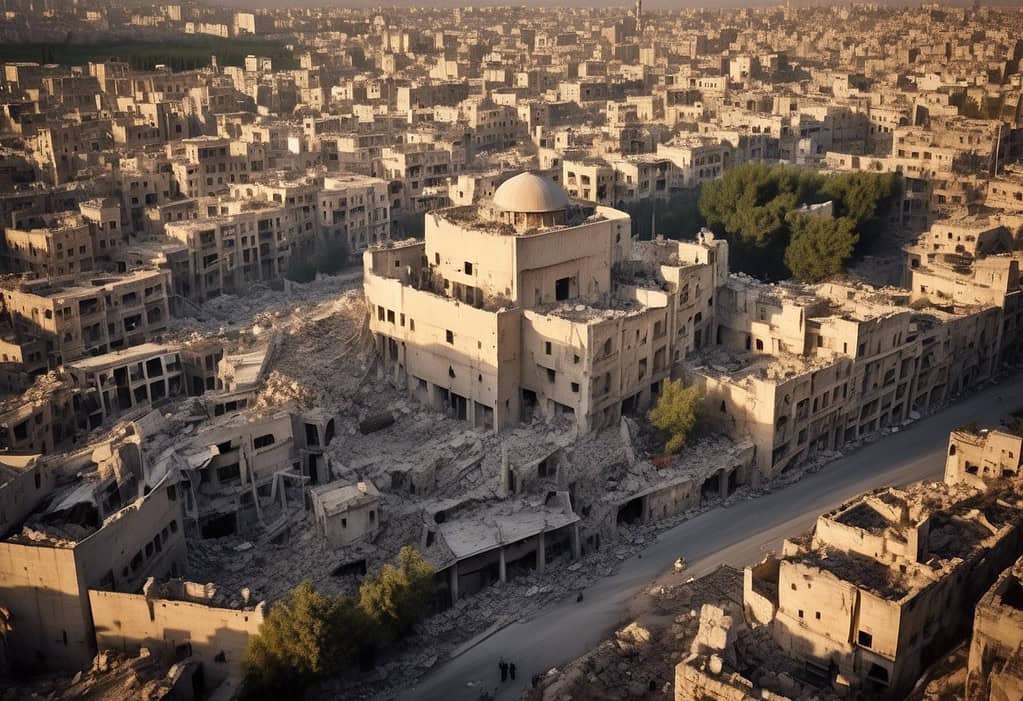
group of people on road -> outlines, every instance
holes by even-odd
[[[498,664],[502,683],[508,681],[510,676],[510,680],[514,681],[516,677],[516,667],[514,663],[510,663],[501,658]]]

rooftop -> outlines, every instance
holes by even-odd
[[[354,484],[333,483],[310,488],[314,501],[319,503],[326,516],[331,516],[377,501],[380,497],[380,493],[371,481],[360,481]]]
[[[179,352],[177,346],[154,343],[145,343],[124,349],[102,354],[97,356],[85,357],[68,363],[69,366],[86,371],[94,371],[136,361],[153,356]]]
[[[474,556],[548,531],[552,531],[579,521],[579,517],[570,510],[566,510],[558,506],[536,505],[512,512],[506,505],[498,505],[481,512],[474,513],[472,517],[445,522],[439,525],[439,531],[453,555],[458,560]]]

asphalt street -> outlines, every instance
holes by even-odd
[[[703,575],[721,564],[743,567],[757,561],[786,538],[811,528],[817,515],[862,492],[884,485],[901,485],[924,479],[941,479],[949,430],[972,420],[981,425],[996,425],[1008,412],[1023,406],[1023,376],[1015,376],[826,465],[823,469],[791,485],[753,499],[710,510],[667,531],[638,555],[622,563],[617,573],[593,584],[580,604],[572,596],[539,612],[534,618],[509,625],[457,657],[443,663],[399,698],[477,701],[482,689],[498,690],[498,699],[517,699],[534,673],[548,670],[580,656],[629,619],[629,605],[655,581],[672,580],[671,566],[680,554],[690,563],[684,577]],[[501,656],[517,663],[517,680],[500,685],[497,662]]]

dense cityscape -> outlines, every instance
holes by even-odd
[[[73,0],[0,1],[0,699],[361,699],[1014,701],[1023,698],[1023,65],[1023,11],[1014,8],[800,3],[736,9],[490,7],[252,8]]]

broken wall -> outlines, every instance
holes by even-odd
[[[138,589],[147,577],[175,573],[184,566],[186,557],[180,505],[174,486],[165,482],[151,493],[108,518],[102,527],[80,542],[59,547],[49,544],[26,544],[7,541],[0,543],[0,604],[10,610],[14,628],[7,638],[9,651],[18,665],[27,671],[42,665],[49,669],[78,670],[89,664],[94,656],[94,635],[87,589],[92,587],[128,590]]]
[[[202,663],[205,679],[213,686],[228,676],[240,674],[246,646],[250,636],[257,634],[264,619],[262,603],[252,610],[225,609],[186,601],[162,599],[147,599],[146,595],[94,590],[88,592],[96,633],[96,643],[99,650],[114,649],[136,655],[140,647],[146,647],[170,660],[186,652]]]
[[[0,484],[0,537],[4,536],[12,529],[19,526],[24,519],[30,514],[53,489],[55,484],[54,470],[45,465],[39,456],[12,456],[3,456],[0,462],[10,464],[15,472],[13,476]],[[6,466],[0,465],[0,471]]]
[[[780,562],[777,558],[768,556],[761,563],[744,568],[743,602],[747,621],[761,625],[770,625],[776,616],[778,609],[778,593]]]
[[[93,634],[87,606],[81,601],[82,586],[76,566],[74,549],[44,547],[3,541],[0,545],[0,605],[9,610],[13,629],[6,634],[6,649],[11,667],[29,672],[41,671],[45,669],[73,671],[87,666],[94,656]]]

